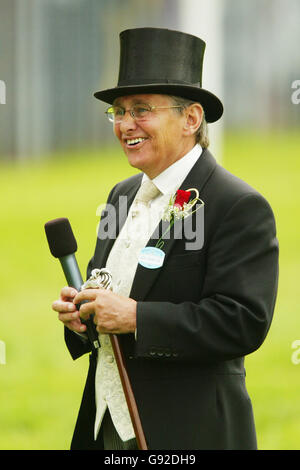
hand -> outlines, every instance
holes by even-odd
[[[130,298],[124,297],[114,293],[112,291],[99,288],[100,289],[86,289],[77,294],[73,300],[75,304],[81,303],[84,299],[90,301],[80,306],[80,317],[85,320],[89,318],[90,315],[94,315],[94,322],[99,333],[113,334],[128,333],[133,333],[136,328],[136,301]]]
[[[58,318],[66,327],[73,331],[80,333],[86,332],[86,326],[81,323],[80,316],[80,312],[76,308],[76,306],[73,302],[73,300],[78,293],[76,289],[69,287],[63,287],[60,294],[60,299],[53,302],[52,307],[53,310],[59,313]]]

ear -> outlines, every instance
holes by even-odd
[[[202,106],[198,103],[193,103],[185,109],[185,122],[183,130],[185,136],[190,136],[195,134],[199,128],[201,124],[203,116],[203,110]]]

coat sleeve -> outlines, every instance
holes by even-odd
[[[71,355],[74,360],[78,358],[84,354],[91,352],[92,348],[90,343],[85,335],[81,335],[73,332],[64,326],[64,337],[66,345]],[[88,264],[86,278],[89,278],[92,268],[93,270],[94,257],[92,257]],[[110,203],[115,187],[114,187],[109,194],[108,199],[106,204]],[[100,222],[101,224],[101,219]]]
[[[263,342],[271,324],[277,291],[278,267],[278,245],[274,218],[271,208],[265,199],[258,193],[243,195],[227,212],[211,240],[207,249],[206,272],[199,302],[191,302],[183,297],[181,303],[163,302],[137,302],[137,340],[135,350],[136,357],[159,358],[181,361],[194,361],[207,364],[237,358],[255,351]]]

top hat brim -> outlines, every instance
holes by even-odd
[[[182,97],[200,103],[204,109],[206,121],[209,123],[216,122],[223,115],[223,106],[221,101],[212,93],[200,87],[190,85],[163,83],[156,83],[152,84],[151,83],[144,85],[133,85],[119,86],[94,93],[96,98],[109,104],[113,104],[114,100],[119,97],[137,94],[164,94]]]

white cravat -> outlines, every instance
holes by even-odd
[[[155,213],[151,215],[149,201],[159,195],[159,191],[150,180],[146,180],[141,186],[130,209],[127,219],[109,255],[106,266],[112,274],[113,286],[113,292],[128,297],[130,292],[138,261],[138,253],[146,244],[160,219],[160,214]],[[125,441],[135,437],[127,405],[113,352],[108,335],[100,334],[101,347],[98,351],[98,357],[95,386],[96,406],[95,435],[96,439],[107,405],[110,412],[113,423],[121,439]]]
[[[107,260],[106,267],[112,274],[114,292],[128,297],[130,292],[137,266],[140,251],[145,246],[161,219],[162,213],[167,205],[171,196],[179,187],[201,154],[201,147],[197,144],[189,153],[169,167],[152,181],[145,175],[130,209],[126,220],[115,242]],[[98,358],[95,383],[96,409],[95,430],[95,440],[96,438],[107,406],[108,407],[115,427],[120,437],[124,441],[135,437],[128,409],[113,352],[108,335],[100,334],[101,347],[98,351]]]

